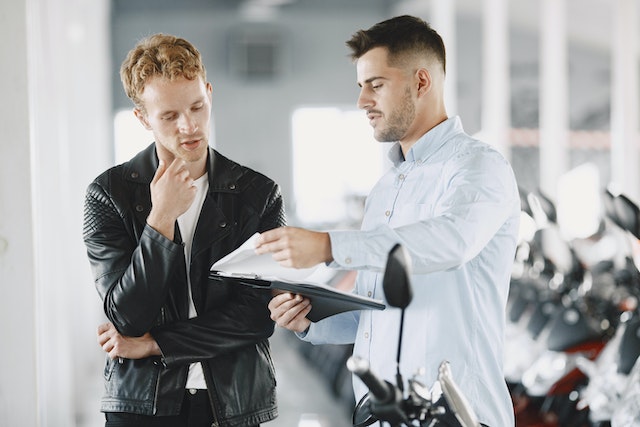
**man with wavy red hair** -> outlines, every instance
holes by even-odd
[[[98,327],[98,341],[108,355],[104,372],[105,390],[101,405],[108,427],[193,427],[226,426],[253,427],[277,417],[274,370],[268,340],[275,328],[267,307],[270,294],[208,278],[210,266],[255,234],[285,224],[282,196],[276,182],[227,158],[209,146],[212,91],[198,50],[188,40],[159,33],[142,40],[127,56],[120,69],[125,91],[134,103],[134,113],[142,125],[153,134],[155,142],[127,162],[105,171],[88,186],[85,203],[84,239],[95,280],[108,322]]]

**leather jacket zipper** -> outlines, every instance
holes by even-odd
[[[157,411],[157,404],[159,392],[159,388],[161,373],[160,371],[162,368],[160,361],[154,359],[153,363],[156,368],[156,381],[154,393],[153,406],[153,414],[155,415]],[[159,323],[161,325],[165,323],[165,309],[166,308],[162,307],[160,313],[161,319]],[[162,360],[162,366],[164,363]]]
[[[154,394],[153,407],[153,414],[155,415],[157,412],[157,404],[159,391],[160,377],[160,370],[161,368],[158,361],[154,361],[153,363],[156,367],[156,381]]]
[[[220,425],[217,410],[217,405],[215,401],[215,390],[213,384],[212,375],[208,366],[205,362],[201,362],[202,367],[205,374],[205,381],[207,385],[207,394],[212,408],[213,422],[210,427],[219,427]]]

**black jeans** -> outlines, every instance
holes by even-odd
[[[210,427],[213,422],[213,416],[206,390],[198,390],[195,394],[186,389],[180,414],[176,416],[150,416],[126,413],[105,413],[106,422],[104,427]]]

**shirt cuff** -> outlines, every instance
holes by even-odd
[[[328,233],[330,238],[333,261],[327,265],[333,268],[340,268],[348,269],[352,268],[353,261],[354,261],[350,254],[354,253],[354,247],[358,246],[353,242],[357,242],[358,236],[361,232],[359,231],[351,231],[346,230],[342,231],[329,231]]]

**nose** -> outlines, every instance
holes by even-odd
[[[195,118],[188,114],[185,114],[181,116],[178,124],[178,128],[181,133],[189,135],[195,133],[198,128],[197,122]]]
[[[370,109],[373,105],[373,101],[371,97],[369,95],[367,90],[364,86],[360,91],[357,101],[357,108],[365,110]]]

